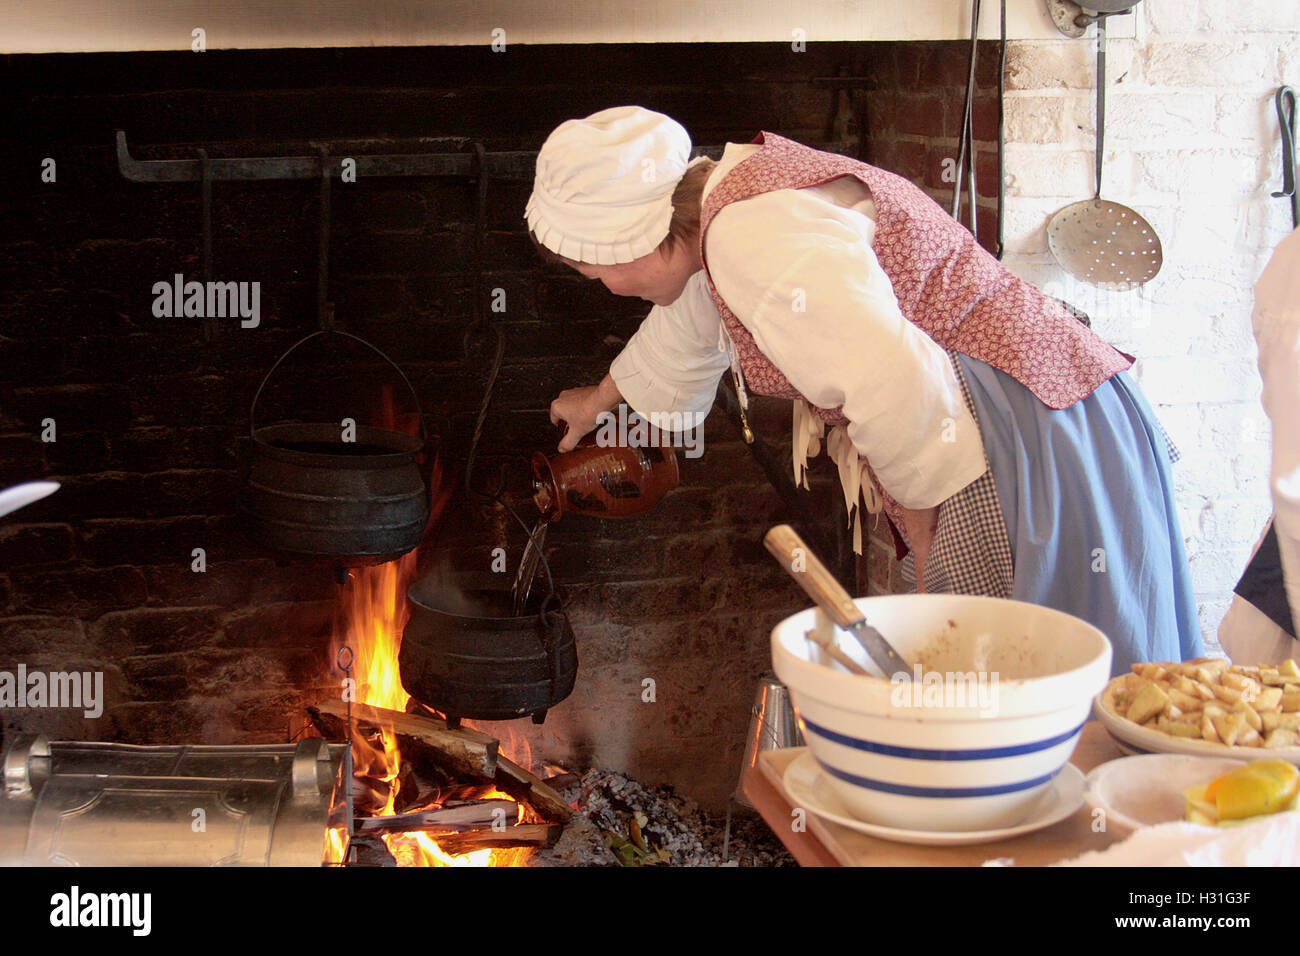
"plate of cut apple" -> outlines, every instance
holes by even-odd
[[[1245,759],[1268,756],[1300,765],[1300,666],[1292,659],[1279,664],[1235,665],[1223,659],[1202,658],[1185,662],[1148,662],[1133,665],[1133,672],[1112,679],[1094,701],[1094,712],[1123,750],[1131,754],[1166,753]]]

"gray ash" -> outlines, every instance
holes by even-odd
[[[726,814],[703,811],[694,801],[677,795],[670,786],[648,787],[614,772],[591,770],[563,792],[564,798],[579,807],[558,845],[537,855],[531,865],[550,866],[795,866],[795,861],[754,811],[735,806],[725,860],[723,854]]]

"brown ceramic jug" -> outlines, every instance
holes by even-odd
[[[603,518],[624,518],[638,516],[648,511],[670,490],[678,485],[680,479],[676,451],[673,447],[620,445],[603,447],[597,444],[593,433],[583,437],[576,449],[548,458],[541,452],[535,453],[532,460],[534,499],[543,521],[553,522],[565,514],[580,514]]]

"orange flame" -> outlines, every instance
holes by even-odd
[[[355,701],[403,713],[411,697],[401,685],[398,660],[401,635],[410,614],[405,595],[416,571],[416,552],[412,552],[393,562],[354,570],[345,596],[346,642],[353,654],[351,676],[355,682]],[[528,849],[479,850],[453,855],[443,851],[427,833],[413,831],[383,834],[383,840],[400,865],[476,867],[522,865],[533,852]],[[394,815],[400,769],[400,756],[397,739],[391,728],[383,728],[383,750],[374,749],[361,735],[354,735],[354,773],[389,785],[386,804],[379,814]],[[342,861],[345,837],[341,828],[328,833],[326,852],[326,862]],[[483,799],[510,797],[493,789]],[[532,757],[528,754],[523,765],[528,767]]]

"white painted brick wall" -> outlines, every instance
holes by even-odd
[[[1087,311],[1100,335],[1139,358],[1133,373],[1184,456],[1174,467],[1176,495],[1204,636],[1212,651],[1237,579],[1271,510],[1268,492],[1269,429],[1259,398],[1260,383],[1250,319],[1254,284],[1277,243],[1292,230],[1287,202],[1270,196],[1281,184],[1281,150],[1272,96],[1283,82],[1300,88],[1300,6],[1293,0],[1148,0],[1137,8],[1136,39],[1109,37],[1104,198],[1131,205],[1150,221],[1161,238],[1165,258],[1161,275],[1134,293],[1105,293],[1070,278],[1050,256],[1045,224],[1060,207],[1093,195],[1095,40],[1022,40],[1011,43],[1007,58],[1005,263],[1019,275]]]
[[[1261,42],[1267,42],[1269,33],[1275,42],[1295,41],[1300,14],[1293,0],[1199,0],[1199,16],[1192,22],[1224,34],[1239,33],[1261,35]],[[1191,9],[1194,5],[1183,0],[1157,0],[1152,4]]]
[[[1049,151],[1021,145],[1014,146],[1008,145],[1006,151],[1008,171],[1014,165],[1019,172],[1007,175],[1006,195],[1021,197],[1048,197],[1054,200],[1064,192],[1082,195],[1091,191],[1094,184],[1094,153],[1090,150],[1063,150],[1055,148]]]

